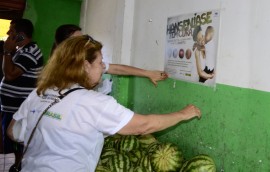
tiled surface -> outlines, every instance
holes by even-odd
[[[14,164],[14,158],[15,160],[14,155],[15,154],[0,154],[0,172],[8,172],[9,169],[12,164]]]

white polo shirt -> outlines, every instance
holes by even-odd
[[[117,103],[114,98],[91,90],[81,89],[71,93],[49,109],[47,113],[43,116],[39,124],[32,140],[22,162],[22,172],[94,172],[101,153],[105,136],[115,134],[129,122],[135,113]],[[52,102],[54,97],[59,95],[57,91],[49,90],[45,94],[50,96],[38,97],[35,89],[24,102],[18,111],[14,115],[14,119],[17,120],[23,119],[26,127],[24,137],[25,145],[40,115],[47,106]]]

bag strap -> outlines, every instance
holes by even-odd
[[[59,91],[59,95],[61,95],[57,97],[60,99],[62,99],[70,93],[76,90],[83,89],[85,88],[79,87],[76,88],[74,88],[67,91],[63,94],[62,95]]]
[[[62,95],[59,91],[60,96],[59,96],[56,98],[54,100],[42,113],[38,119],[38,120],[35,126],[32,131],[30,136],[28,140],[22,156],[19,164],[20,164],[23,157],[27,150],[32,139],[38,125],[43,116],[47,111],[47,110],[55,104],[59,102],[60,102],[60,100],[67,96],[70,93],[76,90],[83,89],[85,88],[79,87],[78,88],[74,88],[67,91],[63,94]]]

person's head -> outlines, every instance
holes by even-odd
[[[205,35],[205,43],[207,43],[207,42],[211,41],[214,35],[214,30],[213,26],[209,26],[206,28]]]
[[[62,42],[68,38],[72,36],[78,36],[82,35],[81,28],[79,26],[72,24],[63,24],[65,25],[60,25],[56,30],[55,34],[55,38],[53,46],[51,50],[51,54],[52,54],[55,48]]]
[[[27,19],[15,19],[11,21],[9,31],[8,29],[7,35],[8,35],[15,39],[23,39],[21,38],[27,39],[25,38],[31,39],[34,31],[34,29],[33,25],[31,21]]]
[[[74,84],[79,84],[87,89],[91,89],[95,87],[99,83],[105,67],[104,63],[102,61],[102,53],[101,55],[102,44],[94,39],[87,35],[83,35],[81,36],[71,37],[64,41],[56,48],[44,69],[38,79],[37,88],[37,94],[43,94],[46,89],[51,88],[62,90],[69,87]]]
[[[204,35],[203,37],[201,26],[196,26],[193,31],[193,38],[194,42],[196,42],[200,45],[204,45]]]
[[[82,35],[81,30],[82,29],[78,26],[73,24],[65,24],[60,26],[56,29],[55,36],[55,41],[56,45],[58,45],[62,42],[68,38],[72,36],[78,36]]]

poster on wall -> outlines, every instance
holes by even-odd
[[[170,17],[168,17],[167,22],[166,38],[165,61],[165,70],[169,75],[170,78],[199,83],[209,86],[215,86],[216,62],[217,56],[218,40],[220,20],[220,14],[219,10],[211,10],[213,11],[208,11],[186,14]]]

